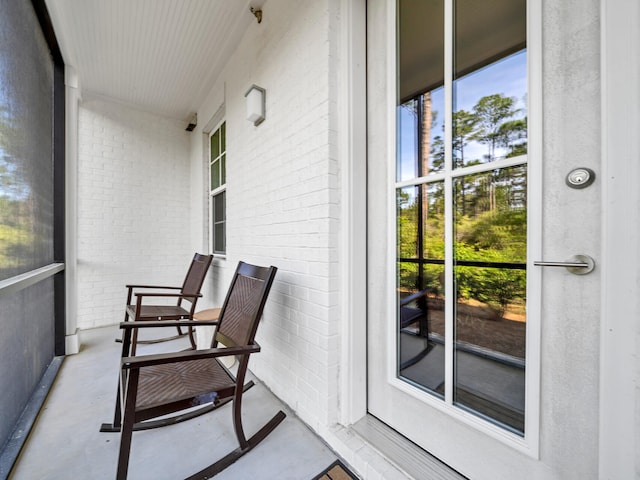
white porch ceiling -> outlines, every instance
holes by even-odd
[[[187,120],[195,112],[250,23],[256,20],[249,7],[261,7],[263,0],[45,0],[53,25],[66,64],[75,68],[83,92],[90,92],[160,114]]]

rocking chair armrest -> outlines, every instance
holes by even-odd
[[[120,329],[141,328],[171,327],[208,326],[215,326],[219,324],[219,320],[177,320],[173,321],[129,321],[120,323]]]
[[[401,299],[400,304],[401,306],[405,306],[413,301],[417,300],[421,297],[425,296],[433,290],[429,288],[426,288],[411,295],[403,298]]]
[[[147,293],[142,293],[138,292],[134,294],[137,297],[157,297],[180,298],[193,298],[193,299],[202,297],[202,294],[176,293],[159,292]]]
[[[207,359],[234,355],[245,355],[258,352],[260,351],[260,346],[256,344],[237,347],[215,348],[203,350],[188,350],[174,353],[170,353],[147,355],[135,357],[123,357],[121,360],[121,369],[137,369],[149,366]]]
[[[125,286],[127,289],[138,288],[160,289],[162,289],[180,290],[183,287],[175,286],[168,286],[146,285],[142,285],[138,284],[130,285],[129,284]]]

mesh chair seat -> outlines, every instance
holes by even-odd
[[[196,406],[213,400],[208,394],[222,390],[233,389],[236,384],[235,379],[220,365],[216,359],[205,359],[188,362],[158,365],[141,368],[136,405],[137,410],[155,407],[170,402],[190,399],[202,396],[206,397],[192,403]]]

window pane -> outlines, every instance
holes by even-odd
[[[211,186],[211,190],[213,190],[219,187],[220,185],[220,160],[216,160],[211,164],[210,168]]]
[[[456,379],[454,393],[456,403],[504,424],[522,434],[524,426],[526,314],[526,165],[455,178],[454,182],[454,261],[456,301],[455,324]]]
[[[222,185],[226,184],[226,156],[227,155],[223,154],[220,159],[220,185]]]
[[[443,125],[444,105],[444,91],[442,87],[444,76],[444,2],[440,0],[429,2],[414,2],[407,0],[400,0],[399,5],[398,99],[398,111],[397,180],[401,181],[423,176],[442,170],[444,163]]]
[[[225,223],[214,224],[214,253],[225,253]]]
[[[220,153],[224,153],[226,150],[226,122],[222,124],[220,128]]]
[[[214,251],[216,253],[225,253],[226,243],[225,237],[226,223],[226,192],[222,192],[212,198],[213,243]]]
[[[417,1],[413,0],[398,0],[398,105],[425,92],[434,90],[443,85],[444,77],[444,0]]]
[[[444,220],[444,186],[442,182],[431,184],[405,188],[397,190],[398,246],[398,321],[399,325],[398,344],[398,368],[399,376],[439,396],[444,394]]]
[[[225,220],[225,192],[222,192],[214,197],[214,222],[217,223]]]
[[[526,112],[527,79],[526,62],[526,0],[501,1],[497,8],[494,0],[456,0],[454,52],[453,157],[454,167],[483,163],[524,154],[527,150]]]
[[[220,133],[218,129],[211,137],[211,161],[214,161],[220,154]]]
[[[418,136],[417,101],[413,99],[406,102],[399,107],[397,111],[397,123],[398,127],[397,138],[397,155],[396,172],[397,181],[403,181],[418,177],[418,165],[419,161],[418,154]]]

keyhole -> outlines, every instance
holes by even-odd
[[[575,189],[579,189],[584,188],[592,184],[595,179],[595,173],[591,169],[585,168],[578,168],[573,170],[567,175],[566,182],[568,186]]]

